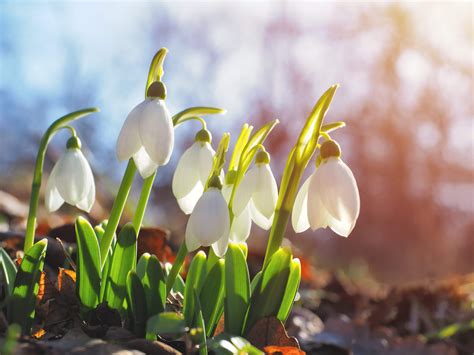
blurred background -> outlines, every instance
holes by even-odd
[[[471,2],[364,3],[275,1],[271,2],[118,2],[1,1],[0,8],[0,229],[22,230],[36,152],[42,134],[53,120],[69,112],[96,105],[102,111],[80,121],[76,125],[97,180],[98,200],[91,214],[97,220],[103,218],[109,210],[125,166],[115,158],[115,142],[122,124],[129,111],[142,100],[149,63],[158,48],[168,47],[164,80],[168,89],[168,106],[173,114],[189,106],[204,105],[222,107],[229,111],[225,116],[208,118],[216,146],[222,132],[230,132],[234,142],[244,121],[257,127],[275,117],[281,121],[267,142],[272,156],[272,169],[279,180],[287,156],[311,108],[322,93],[335,82],[341,84],[325,121],[345,120],[348,126],[332,135],[342,146],[344,159],[355,172],[361,195],[361,214],[354,232],[347,240],[325,230],[295,235],[290,226],[287,236],[298,252],[315,266],[328,269],[361,270],[386,283],[405,283],[474,272],[473,45],[474,41],[473,6]],[[159,171],[145,223],[169,228],[175,245],[183,238],[187,217],[181,213],[171,193],[170,183],[177,159],[190,144],[199,125],[192,123],[178,127],[172,162]],[[41,221],[53,226],[72,219],[79,211],[65,206],[52,217],[41,211]],[[61,132],[52,143],[45,167],[47,173],[63,150],[67,134]],[[264,251],[267,235],[254,224],[249,246],[256,253]],[[131,214],[140,189],[141,180],[137,178],[128,208]],[[312,172],[312,161],[306,175]]]

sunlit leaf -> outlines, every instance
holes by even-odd
[[[147,333],[155,335],[157,334],[162,335],[180,335],[187,331],[186,323],[182,315],[174,312],[164,312],[151,317],[147,320]]]
[[[152,254],[149,258],[146,268],[145,274],[141,281],[143,285],[145,293],[148,310],[148,317],[155,315],[164,311],[166,300],[166,289],[165,276],[160,263],[156,256]]]
[[[289,315],[293,305],[295,297],[297,293],[301,278],[301,264],[299,259],[296,258],[291,261],[289,275],[288,280],[281,305],[277,315],[277,318],[283,322],[285,322]]]
[[[7,295],[11,295],[14,286],[14,282],[17,271],[16,267],[13,261],[8,254],[4,249],[0,247],[0,266],[1,266],[0,270],[2,274],[2,279],[6,287],[6,291]]]
[[[206,115],[225,114],[227,110],[213,107],[192,107],[184,110],[174,115],[172,119],[175,127],[184,122],[199,117]]]
[[[206,255],[203,251],[199,251],[194,257],[191,263],[186,279],[184,294],[184,299],[183,312],[186,323],[190,328],[195,324],[193,323],[195,314],[195,301],[194,294],[195,290],[199,292],[198,288],[201,283],[201,279],[204,277],[206,260]]]
[[[127,291],[127,297],[128,309],[131,319],[132,329],[137,337],[144,337],[146,332],[147,319],[148,319],[147,303],[144,289],[139,277],[135,271],[131,270],[128,274],[126,283]]]
[[[200,300],[203,318],[206,329],[207,336],[211,336],[216,327],[223,310],[224,292],[224,273],[225,271],[224,266],[225,264],[223,259],[218,260],[207,274],[200,294]]]

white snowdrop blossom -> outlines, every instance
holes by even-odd
[[[329,227],[337,234],[344,237],[348,237],[355,225],[360,212],[360,200],[358,188],[354,175],[348,166],[337,156],[331,156],[322,160],[320,165],[316,170],[303,184],[296,197],[292,215],[292,224],[296,233],[300,233],[311,227],[312,230]]]
[[[172,182],[172,190],[182,211],[186,214],[190,214],[193,210],[197,202],[202,195],[208,178],[212,169],[215,152],[209,142],[204,140],[196,140],[194,144],[184,152],[177,165]]]
[[[199,199],[193,211],[190,216],[186,229],[185,240],[188,251],[192,251],[202,246],[211,246],[218,257],[223,257],[227,249],[229,238],[229,233],[230,221],[227,203],[224,198],[221,191],[216,187],[209,187]]]
[[[95,186],[93,174],[89,164],[77,144],[71,148],[68,141],[68,148],[54,166],[51,172],[46,186],[45,197],[45,204],[48,211],[53,212],[59,209],[64,202],[77,207],[87,212],[90,211],[95,200]],[[73,137],[76,141],[79,142],[77,138]]]
[[[152,175],[159,166],[167,164],[170,158],[174,144],[174,130],[171,116],[166,106],[165,101],[157,98],[147,98],[133,109],[127,117],[121,130],[117,142],[116,149],[118,160],[124,160],[133,159],[140,174],[144,179]]]
[[[251,221],[250,206],[248,205],[240,215],[234,217],[231,224],[229,235],[229,241],[237,243],[246,242],[250,234],[251,228]],[[230,199],[233,186],[233,184],[227,184],[223,186],[222,192],[228,204]]]
[[[237,219],[248,209],[251,218],[257,225],[266,230],[270,228],[273,221],[274,211],[276,206],[278,195],[278,186],[268,163],[269,159],[265,162],[260,162],[257,160],[255,165],[248,171],[238,186],[236,190],[232,207],[233,212]]]

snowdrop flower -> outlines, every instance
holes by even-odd
[[[229,238],[229,231],[230,221],[227,204],[221,191],[222,186],[218,177],[214,176],[211,181],[208,188],[199,199],[188,221],[185,236],[185,240],[188,251],[192,251],[202,246],[211,246],[218,257],[223,257],[227,249]]]
[[[213,160],[215,153],[211,145],[211,136],[209,131],[203,129],[196,134],[195,142],[191,147],[187,149],[181,157],[178,163],[173,177],[172,186],[172,190],[182,211],[186,214],[190,214],[193,210],[197,202],[203,193],[205,185],[211,172],[213,164]]]
[[[118,160],[124,160],[133,159],[141,176],[145,179],[153,174],[159,166],[167,164],[170,158],[174,144],[174,132],[172,119],[170,114],[162,97],[150,96],[135,107],[128,115],[120,132],[117,142],[116,148]],[[161,82],[155,82],[149,88],[148,93],[153,92],[155,84],[159,86]]]
[[[300,233],[311,227],[312,230],[329,227],[337,234],[344,237],[348,237],[354,227],[360,211],[360,199],[357,184],[353,174],[349,167],[340,159],[340,149],[337,143],[333,141],[327,141],[322,144],[320,152],[322,160],[320,165],[314,173],[305,181],[297,195],[293,209],[292,220],[292,224],[296,233]]]
[[[269,165],[270,157],[268,152],[260,151],[257,155],[255,164],[247,173],[237,188],[235,194],[232,208],[234,215],[238,218],[248,207],[252,220],[263,229],[268,230],[271,226],[278,196],[278,188],[274,177]]]
[[[250,234],[251,228],[251,216],[249,204],[239,216],[234,216],[230,227],[229,238],[230,241],[236,243],[246,242]],[[222,192],[227,203],[229,202],[234,184],[225,184],[222,190]]]
[[[59,209],[64,202],[77,207],[87,212],[90,211],[95,200],[95,187],[94,178],[89,164],[80,149],[81,145],[80,140],[76,137],[71,137],[67,143],[67,150],[56,163],[51,172],[46,186],[45,197],[45,204],[48,211],[53,212]]]

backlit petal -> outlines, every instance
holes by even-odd
[[[218,241],[212,244],[212,248],[214,252],[217,256],[221,258],[224,257],[228,247],[229,239],[229,235],[228,233],[224,235],[218,240]]]
[[[299,233],[303,232],[309,228],[310,226],[308,218],[308,190],[312,175],[308,177],[301,187],[296,197],[294,205],[292,212],[292,225],[295,232]]]
[[[316,188],[312,178],[308,188],[307,210],[308,220],[313,231],[319,228],[326,228],[331,222],[333,218],[331,216],[324,205],[322,204],[319,192]]]
[[[117,140],[116,149],[116,153],[119,160],[127,160],[131,158],[140,148],[142,146],[139,134],[139,120],[146,102],[143,102],[138,105],[130,112],[125,121],[122,127]]]
[[[75,148],[71,149],[67,149],[66,153],[57,161],[57,169],[55,177],[56,186],[62,198],[68,203],[72,205],[75,205],[85,198],[91,186],[94,182],[92,171],[86,159],[80,150]]]
[[[87,212],[90,212],[95,201],[95,183],[93,183],[90,187],[89,191],[84,199],[79,202],[76,206],[81,209]]]
[[[234,215],[240,215],[249,203],[255,190],[257,182],[258,176],[258,170],[254,167],[249,170],[240,183],[237,187],[235,193],[232,208]]]
[[[186,214],[190,214],[194,210],[195,206],[202,195],[203,193],[204,188],[200,181],[197,181],[193,189],[188,194],[183,197],[179,199],[177,199],[178,204],[181,210]]]
[[[212,169],[215,152],[209,143],[195,142],[200,145],[199,158],[198,162],[199,176],[201,181],[204,186],[209,178],[210,173]]]
[[[261,228],[265,230],[268,230],[272,226],[273,220],[274,215],[270,216],[270,218],[265,217],[263,214],[261,214],[259,210],[255,208],[255,207],[252,201],[249,205],[252,220]]]
[[[256,169],[258,171],[258,175],[256,184],[254,192],[252,196],[252,200],[255,206],[261,214],[267,218],[269,218],[273,215],[276,205],[278,197],[278,190],[276,181],[270,168],[269,164],[258,164],[252,169]]]
[[[199,241],[194,234],[194,229],[191,224],[189,220],[188,222],[185,235],[185,239],[186,247],[189,252],[191,252],[195,250],[201,246],[200,242]]]
[[[185,151],[179,160],[172,181],[172,189],[174,196],[179,200],[191,192],[199,181],[199,170],[198,172],[199,157],[201,148],[199,143],[195,143]]]
[[[238,243],[241,242],[245,242],[248,238],[250,233],[251,227],[251,220],[250,209],[248,206],[239,216],[235,216],[232,222],[230,230],[230,241]]]
[[[46,208],[50,213],[55,211],[59,209],[64,202],[57,189],[55,185],[55,173],[57,169],[57,165],[55,165],[52,170],[47,183],[45,193],[45,204]]]
[[[133,155],[133,159],[136,166],[139,172],[143,179],[145,179],[152,175],[156,170],[158,168],[158,164],[157,164],[152,160],[151,159],[143,147],[142,147]]]
[[[146,99],[146,103],[139,121],[139,133],[142,144],[151,159],[158,165],[164,165],[168,163],[174,146],[174,130],[171,116],[166,106],[164,101],[155,99],[153,100]]]

